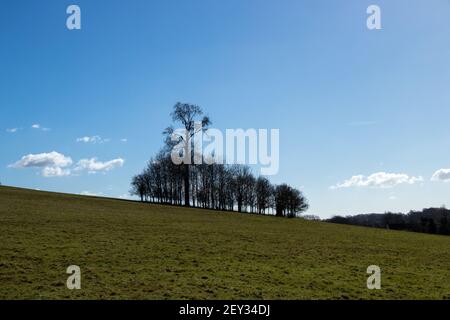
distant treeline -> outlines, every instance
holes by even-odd
[[[344,217],[340,216],[335,216],[330,219],[326,220],[328,222],[342,224],[391,229],[434,234],[450,235],[450,210],[443,207],[441,208],[434,208],[424,209],[421,211],[411,211],[407,214],[389,212],[382,214],[363,214],[352,216],[348,216]]]
[[[218,210],[223,210],[264,214],[271,214],[283,217],[295,217],[308,209],[308,202],[300,191],[286,184],[272,185],[266,177],[255,177],[248,166],[242,165],[228,165],[215,163],[209,159],[201,164],[174,164],[170,155],[174,146],[182,143],[193,144],[192,138],[196,132],[195,121],[201,122],[203,131],[210,123],[209,117],[197,118],[203,114],[199,106],[177,103],[172,114],[173,122],[178,122],[186,129],[187,135],[180,136],[178,140],[173,140],[174,129],[170,127],[164,131],[165,138],[165,145],[159,153],[149,161],[146,168],[139,174],[132,178],[130,193],[139,197],[141,201],[166,204],[190,206]]]

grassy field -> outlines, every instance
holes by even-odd
[[[391,231],[278,218],[141,204],[132,202],[34,191],[0,186],[0,299],[450,299],[450,237]],[[379,265],[382,269],[382,290],[369,291],[366,286],[368,265]],[[82,274],[82,289],[70,291],[66,287],[68,265],[80,265]]]

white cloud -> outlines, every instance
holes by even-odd
[[[413,184],[417,182],[423,181],[423,178],[419,176],[420,177],[409,176],[406,174],[389,173],[383,172],[378,172],[368,176],[360,175],[353,176],[349,179],[330,188],[335,189],[341,188],[360,187],[383,188],[391,188],[401,184]]]
[[[49,131],[52,129],[44,127],[43,127],[39,124],[34,124],[30,127],[33,129],[45,131]]]
[[[60,177],[73,175],[72,170],[79,171],[86,170],[90,173],[103,172],[109,171],[115,168],[123,166],[125,160],[121,158],[115,159],[105,162],[98,161],[97,158],[85,159],[78,161],[75,167],[71,167],[73,163],[72,159],[60,153],[54,151],[49,153],[31,154],[24,156],[19,160],[13,164],[9,165],[10,168],[41,168],[41,175],[45,177]]]
[[[126,138],[122,138],[124,139],[119,140],[124,143],[128,142],[128,139]]]
[[[439,169],[432,175],[431,180],[433,181],[437,181],[450,182],[450,169]]]
[[[76,141],[79,142],[84,142],[86,143],[90,141],[90,138],[88,137],[83,137],[81,138],[77,138]]]
[[[109,171],[113,169],[118,167],[122,167],[124,163],[124,159],[119,158],[115,159],[105,162],[98,161],[97,158],[93,158],[89,159],[84,159],[80,160],[77,164],[76,170],[86,170],[90,173],[94,173],[104,171]]]
[[[72,165],[72,159],[60,153],[54,151],[49,153],[31,154],[24,156],[18,161],[9,167],[17,168],[38,167],[38,168],[49,167],[66,167]]]
[[[18,128],[10,128],[5,130],[9,133],[15,133],[20,129]]]
[[[46,167],[42,169],[42,176],[47,177],[58,177],[69,176],[71,175],[71,171],[68,169],[63,169],[60,167]]]
[[[97,135],[95,136],[86,136],[79,138],[77,138],[76,142],[91,143],[95,144],[98,143],[105,143],[110,141],[110,139],[104,139]]]
[[[41,174],[45,177],[57,177],[66,176],[70,175],[70,170],[66,169],[62,169],[72,165],[73,162],[71,158],[64,155],[55,151],[49,153],[31,154],[24,156],[19,160],[13,164],[9,165],[9,167],[14,168],[42,168]]]

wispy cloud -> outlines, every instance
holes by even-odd
[[[43,127],[39,124],[33,124],[31,127],[32,129],[44,131],[49,131],[52,129],[44,127]]]
[[[125,161],[124,159],[120,158],[119,158],[104,162],[98,161],[98,159],[96,158],[93,158],[89,159],[83,159],[79,161],[78,162],[76,168],[74,169],[78,171],[82,170],[86,170],[90,173],[104,172],[112,170],[115,168],[122,167]]]
[[[401,173],[394,173],[378,172],[368,176],[360,175],[353,176],[349,179],[335,185],[330,188],[335,189],[357,187],[382,188],[391,188],[403,184],[414,184],[423,181],[423,177],[416,177]]]
[[[76,139],[77,142],[87,143],[98,144],[105,143],[110,141],[110,139],[104,139],[100,136],[97,135],[93,136],[87,136],[81,137]]]
[[[450,182],[450,169],[439,169],[432,175],[431,180],[432,181]]]
[[[7,131],[5,132],[11,133],[15,133],[20,129],[18,128],[9,128],[5,130]]]

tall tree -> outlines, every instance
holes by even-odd
[[[194,135],[202,131],[207,129],[211,122],[207,116],[203,116],[203,112],[200,106],[178,102],[174,107],[172,114],[171,112],[172,122],[179,123],[183,126],[184,133],[182,134],[174,130],[173,126],[169,126],[164,132],[166,136],[166,144],[171,147],[181,144],[184,151],[184,157],[182,166],[183,170],[184,190],[184,202],[185,206],[190,206],[190,168],[192,161],[192,153],[194,141],[193,140]],[[196,122],[200,123],[202,126],[196,126]]]

